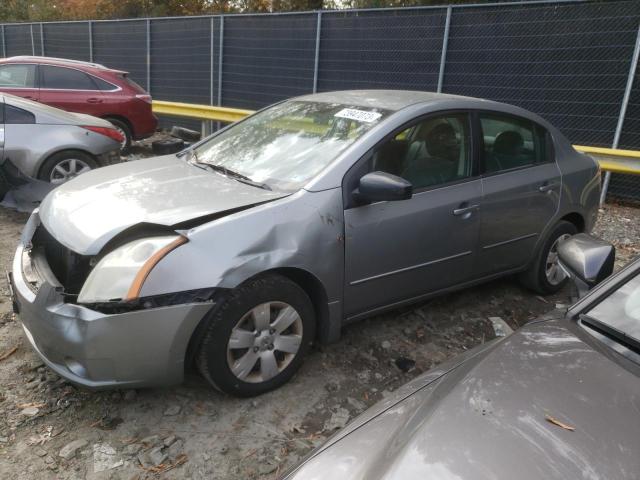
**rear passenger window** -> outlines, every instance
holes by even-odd
[[[92,76],[91,78],[95,83],[100,91],[112,91],[117,89],[119,88],[115,85],[100,79],[101,78],[94,77]]]
[[[32,113],[14,106],[5,103],[5,124],[35,124],[35,117]]]
[[[97,90],[96,85],[88,75],[78,70],[68,68],[42,65],[40,67],[42,79],[42,88],[47,89],[89,90]]]
[[[483,165],[485,174],[524,167],[549,160],[549,151],[545,145],[547,136],[546,131],[541,127],[528,120],[515,117],[490,114],[481,114],[480,118],[483,140]]]

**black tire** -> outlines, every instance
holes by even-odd
[[[201,133],[197,131],[177,126],[173,126],[170,132],[171,136],[176,137],[185,141],[186,142],[198,142],[201,138]]]
[[[185,144],[184,140],[171,138],[172,139],[159,140],[152,142],[152,149],[154,154],[159,155],[164,155],[176,153],[184,149],[185,148]]]
[[[198,369],[211,385],[223,392],[240,397],[249,397],[259,395],[279,387],[288,381],[300,367],[315,337],[315,315],[311,300],[302,288],[290,280],[280,275],[270,274],[250,280],[232,291],[222,304],[205,318],[202,339],[195,356]],[[285,303],[297,312],[302,328],[301,340],[297,351],[290,360],[281,361],[283,369],[276,375],[268,380],[244,381],[232,372],[227,349],[233,328],[255,308],[268,302],[277,303]],[[262,360],[254,360],[252,373],[248,376],[259,376]],[[253,350],[256,357],[269,352],[256,352],[257,346],[242,350],[233,350],[241,355]],[[286,354],[280,352],[271,345],[272,356],[285,358]],[[271,326],[276,313],[270,310],[270,321]],[[256,339],[262,338],[254,334]]]
[[[131,129],[126,122],[118,119],[107,117],[109,118],[105,118],[110,122],[125,136],[125,140],[121,145],[121,154],[127,154],[131,146],[132,140],[132,134]]]
[[[0,201],[2,201],[7,192],[11,189],[11,185],[5,174],[4,170],[3,165],[0,165]]]
[[[65,165],[69,165],[71,160],[77,160],[76,167],[78,171],[82,163],[90,169],[98,168],[98,164],[94,157],[84,152],[73,150],[65,150],[52,155],[45,161],[41,167],[38,175],[38,179],[52,183],[63,183],[69,180],[81,172],[74,174],[70,170],[70,174],[65,179],[63,174],[58,174],[56,170],[57,166],[66,169]]]
[[[551,283],[547,277],[547,258],[551,248],[558,239],[564,235],[575,235],[578,231],[575,225],[565,220],[558,222],[553,228],[540,249],[539,249],[533,262],[529,269],[520,275],[520,281],[526,287],[540,294],[544,295],[556,293],[563,288],[569,279],[565,278],[558,283]]]

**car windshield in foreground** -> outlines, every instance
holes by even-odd
[[[300,101],[287,101],[258,113],[222,132],[196,148],[193,153],[198,162],[224,168],[256,183],[273,189],[294,191],[300,188],[334,160],[337,156],[390,113],[385,110],[331,103]],[[215,169],[223,172],[222,168]]]
[[[611,294],[603,301],[596,305],[593,309],[583,316],[583,320],[611,338],[616,340],[640,354],[640,276],[639,274]]]

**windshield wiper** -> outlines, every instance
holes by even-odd
[[[229,169],[221,165],[205,163],[206,162],[199,162],[196,160],[199,164],[204,166],[212,170],[223,173],[223,174],[240,182],[253,186],[267,190],[272,190],[267,184],[263,183],[257,182],[246,176],[238,172]]]
[[[191,157],[194,163],[205,168],[222,173],[226,176],[234,179],[242,183],[250,185],[259,188],[271,191],[271,187],[265,183],[257,182],[246,176],[221,165],[207,163],[199,160],[195,151],[191,150]]]
[[[624,346],[637,354],[640,354],[640,342],[624,332],[610,326],[605,323],[586,314],[580,314],[580,320],[585,324],[602,335],[609,338],[611,340]]]

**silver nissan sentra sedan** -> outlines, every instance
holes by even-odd
[[[303,96],[276,104],[220,131],[180,154],[112,166],[84,174],[52,191],[28,220],[14,258],[12,284],[26,337],[50,368],[73,382],[92,388],[164,385],[182,381],[186,364],[194,362],[211,385],[232,395],[252,396],[277,388],[293,376],[313,341],[326,342],[339,339],[341,325],[370,315],[507,274],[518,274],[525,284],[541,294],[557,291],[567,281],[557,262],[557,248],[561,240],[577,232],[588,232],[596,221],[600,174],[596,161],[575,151],[565,137],[545,120],[520,108],[486,100],[422,92],[370,90],[334,92]]]

